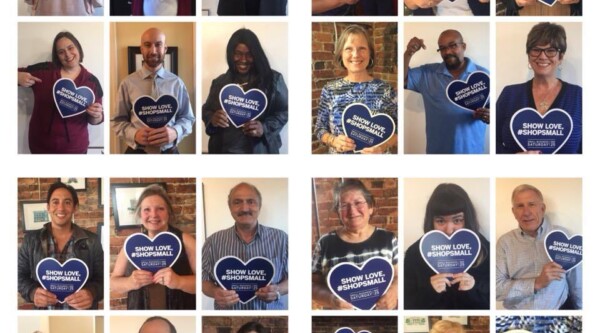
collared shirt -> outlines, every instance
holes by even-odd
[[[444,63],[437,63],[424,65],[414,68],[409,68],[406,89],[422,94],[424,103],[426,124],[426,153],[431,154],[481,154],[485,152],[485,137],[487,125],[480,120],[473,118],[473,111],[463,109],[453,104],[446,95],[446,88],[454,79]],[[488,70],[476,64],[468,58],[465,58],[466,68],[457,79],[466,80],[473,71],[483,71],[489,74]]]
[[[145,95],[150,96],[156,99],[163,95],[169,94],[175,97],[178,102],[179,108],[174,118],[169,121],[167,126],[172,127],[177,133],[177,139],[172,143],[161,146],[161,150],[168,150],[179,144],[183,138],[192,132],[193,126],[195,119],[190,102],[187,90],[182,80],[177,76],[161,67],[156,73],[154,78],[153,73],[144,67],[142,68],[126,77],[120,84],[117,99],[115,113],[111,120],[111,125],[116,134],[130,147],[134,149],[143,148],[135,142],[135,134],[139,128],[144,128],[145,126],[137,117],[133,111],[133,104],[140,97]]]
[[[230,228],[219,231],[208,237],[202,249],[202,281],[210,281],[216,284],[216,280],[213,271],[215,263],[220,259],[226,256],[234,256],[245,262],[254,257],[260,256],[271,260],[275,268],[273,279],[271,284],[277,284],[283,281],[287,280],[288,274],[287,264],[288,254],[288,240],[287,235],[284,231],[258,224],[256,233],[253,239],[248,243],[244,242],[237,233],[235,229],[235,225]],[[254,310],[258,309],[277,310],[285,309],[282,300],[277,300],[270,303],[265,302],[255,297],[254,299],[245,304],[239,302],[233,306],[225,309],[244,310]],[[222,309],[215,303],[215,309]]]
[[[551,281],[546,287],[536,291],[534,289],[535,280],[541,272],[544,265],[550,261],[545,250],[544,239],[551,230],[562,230],[569,234],[564,228],[553,226],[545,217],[542,225],[538,228],[537,235],[533,237],[524,232],[520,228],[512,230],[500,237],[497,243],[496,258],[496,296],[498,301],[503,301],[504,308],[511,309],[527,309],[534,310],[559,309],[569,298],[574,308],[581,309],[582,303],[582,274],[581,265],[577,266],[565,274],[565,278]]]

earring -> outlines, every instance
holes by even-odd
[[[532,70],[532,67],[530,63],[528,61],[528,69],[531,70]]]
[[[369,64],[368,67],[370,67],[368,68],[373,67],[374,63],[374,62],[373,58],[370,58],[369,60]]]

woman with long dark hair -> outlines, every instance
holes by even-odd
[[[489,241],[479,233],[479,224],[474,206],[465,190],[456,184],[444,183],[437,186],[433,192],[427,204],[423,228],[424,233],[434,230],[438,230],[449,236],[458,230],[465,228],[471,230],[477,234],[481,244],[481,249],[478,257],[473,265],[466,272],[454,274],[448,273],[437,273],[430,268],[422,257],[419,247],[420,239],[411,245],[406,251],[404,268],[404,299],[405,309],[489,309]]]
[[[202,108],[202,117],[206,127],[206,134],[210,136],[208,147],[209,153],[218,154],[278,154],[282,143],[280,135],[281,129],[286,125],[288,118],[288,96],[287,87],[281,74],[272,69],[258,38],[255,33],[248,29],[242,28],[233,33],[227,45],[226,56],[229,70],[212,81],[208,98]],[[265,93],[268,102],[266,109],[257,119],[249,121],[237,128],[231,124],[220,103],[220,91],[224,86],[232,83],[238,85],[245,91],[252,89],[258,89]]]

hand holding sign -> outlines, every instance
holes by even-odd
[[[234,256],[226,256],[217,261],[213,269],[213,273],[217,282],[223,289],[236,292],[241,303],[246,304],[256,297],[256,291],[270,284],[275,274],[275,267],[269,259],[262,257],[254,257],[245,262]]]
[[[182,249],[182,244],[178,237],[174,234],[170,232],[161,232],[152,239],[142,233],[135,233],[131,235],[126,239],[123,247],[128,260],[138,269],[147,271],[154,273],[163,268],[172,266],[178,259]]]
[[[447,98],[455,105],[466,110],[474,111],[485,106],[489,102],[490,84],[490,78],[487,73],[480,71],[473,71],[468,77],[466,81],[458,80],[454,80],[447,86],[446,91]]]
[[[342,115],[342,125],[345,135],[353,140],[355,144],[354,152],[359,152],[368,147],[375,147],[383,144],[389,140],[394,134],[395,130],[395,124],[391,116],[384,113],[373,114],[369,108],[365,105],[360,103],[354,103],[347,106]]]
[[[41,260],[36,267],[36,274],[38,281],[44,289],[54,294],[60,303],[64,303],[66,298],[80,290],[86,284],[89,274],[89,270],[86,264],[81,259],[72,258],[66,261],[62,264],[55,259],[50,257]]]
[[[521,149],[525,151],[534,150],[538,150],[545,154],[554,154],[564,146],[570,137],[573,130],[573,122],[571,117],[566,111],[559,109],[552,109],[542,115],[532,108],[523,108],[514,113],[511,118],[510,125],[511,134]]]
[[[582,263],[582,235],[575,235],[568,237],[566,233],[560,230],[554,230],[547,234],[544,241],[546,254],[548,255],[549,259],[558,264],[567,272]]]
[[[268,104],[268,101],[265,93],[258,89],[251,89],[245,92],[243,91],[242,87],[236,84],[227,84],[221,90],[219,96],[221,106],[230,121],[237,129],[249,121],[257,119],[266,109]]]
[[[372,257],[363,263],[362,267],[358,267],[356,264],[348,262],[340,263],[330,269],[326,281],[331,292],[337,297],[347,302],[352,304],[355,309],[369,310],[374,308],[378,300],[387,292],[390,287],[394,277],[394,269],[391,263],[387,259],[380,257]]]
[[[419,249],[424,260],[433,271],[437,273],[449,273],[454,274],[466,272],[475,262],[479,254],[481,246],[480,241],[476,233],[468,229],[461,229],[456,231],[450,236],[438,230],[432,230],[425,234],[420,240]]]
[[[73,80],[66,78],[61,78],[54,83],[53,90],[53,95],[55,104],[62,118],[67,118],[76,116],[86,111],[87,108],[94,103],[95,99],[94,92],[87,86],[77,87],[76,86]]]
[[[156,100],[150,96],[141,96],[137,98],[133,105],[133,112],[138,119],[145,125],[148,127],[156,129],[166,126],[175,116],[178,110],[178,100],[172,95],[165,94],[161,96]]]

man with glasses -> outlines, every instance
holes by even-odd
[[[438,40],[438,51],[443,59],[442,63],[425,64],[414,68],[409,68],[410,59],[418,51],[426,48],[424,40],[414,37],[409,41],[404,56],[404,88],[422,94],[424,103],[426,124],[426,153],[431,154],[480,154],[485,152],[485,135],[489,118],[489,108],[481,108],[474,111],[466,110],[455,105],[446,97],[446,88],[454,80],[466,81],[472,72],[479,71],[490,73],[487,69],[478,65],[470,59],[464,56],[467,45],[463,40],[461,33],[455,30],[446,30],[441,33]]]
[[[582,303],[582,277],[581,264],[567,272],[558,264],[548,259],[545,248],[545,237],[551,230],[565,230],[560,227],[552,225],[545,216],[546,207],[541,191],[532,185],[522,184],[514,189],[512,195],[512,212],[520,227],[505,234],[498,239],[496,254],[496,295],[497,301],[501,301],[506,309],[550,310],[565,309],[581,309]]]
[[[284,231],[259,224],[258,217],[262,204],[262,195],[254,185],[242,182],[232,188],[228,197],[228,205],[232,216],[235,222],[232,227],[217,232],[208,237],[202,249],[202,290],[205,295],[214,299],[214,309],[253,310],[257,309],[278,310],[285,309],[286,305],[280,297],[288,293],[287,277],[288,239]],[[222,258],[228,256],[233,256],[244,262],[256,257],[262,257],[270,260],[275,268],[273,278],[270,284],[257,290],[256,297],[246,303],[242,303],[236,291],[223,289],[217,283],[213,272],[215,264]]]

